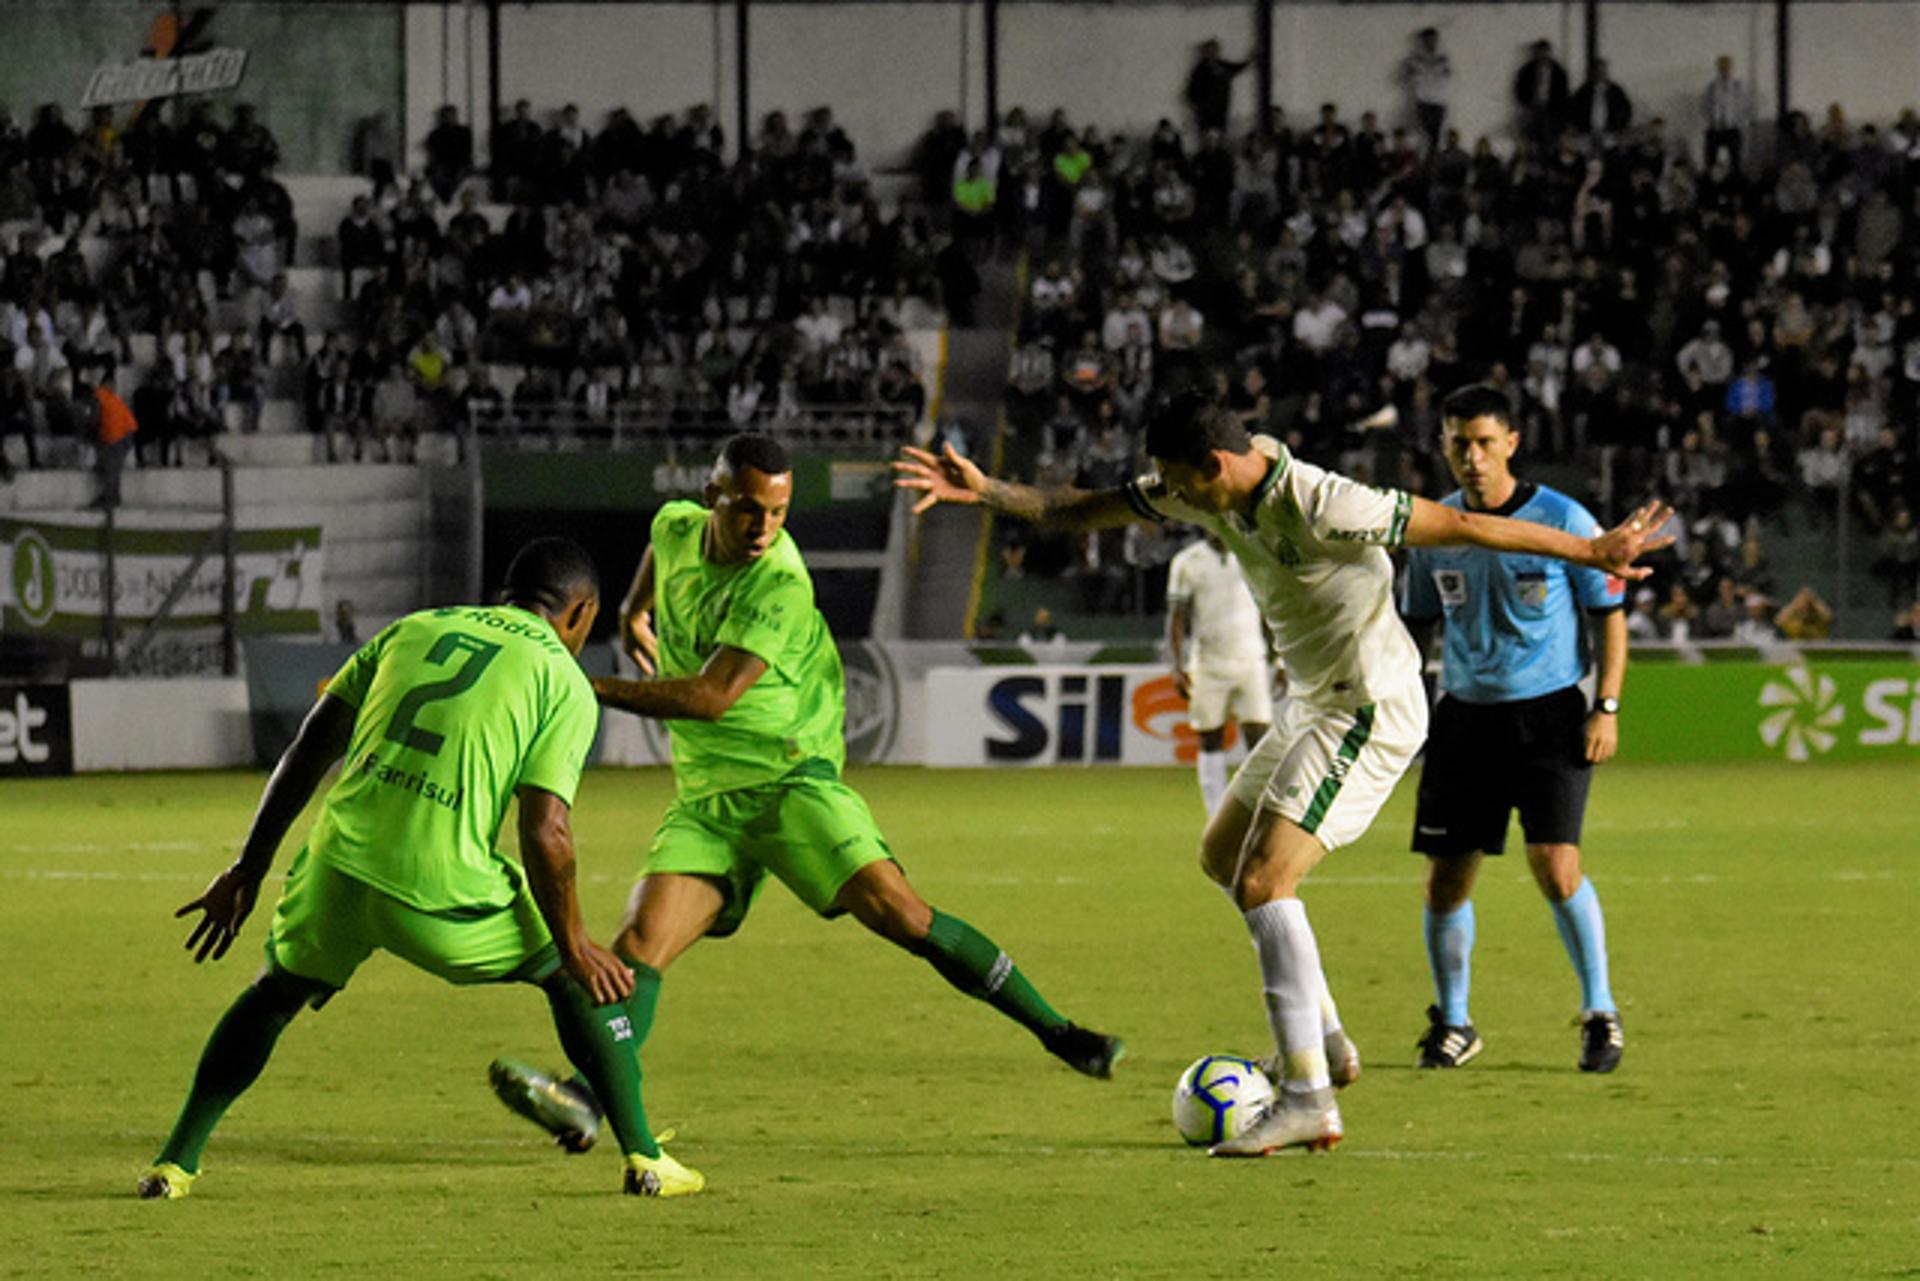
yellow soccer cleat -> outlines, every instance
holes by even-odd
[[[707,1183],[702,1174],[683,1165],[665,1151],[663,1146],[659,1156],[650,1158],[636,1153],[627,1154],[628,1167],[624,1181],[624,1192],[629,1195],[648,1197],[666,1197],[695,1194],[702,1191]],[[656,1138],[662,1143],[673,1136],[670,1130]]]
[[[172,1163],[158,1163],[143,1174],[137,1183],[137,1194],[142,1199],[181,1199],[188,1196],[193,1182],[197,1176]]]

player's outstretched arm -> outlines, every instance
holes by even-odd
[[[621,647],[645,674],[652,675],[658,671],[658,646],[651,619],[655,590],[654,549],[650,546],[644,551],[627,594],[622,603],[619,618]]]
[[[601,704],[650,718],[710,721],[718,720],[767,669],[766,661],[747,651],[724,645],[717,648],[698,674],[693,677],[639,681],[596,676],[591,683]]]
[[[312,708],[269,779],[239,857],[218,874],[199,897],[176,910],[176,919],[197,911],[203,913],[185,944],[198,961],[223,957],[256,903],[259,885],[272,864],[279,845],[332,766],[346,751],[357,712],[351,704],[324,693]]]
[[[1652,569],[1634,564],[1637,556],[1672,545],[1674,536],[1658,534],[1673,514],[1665,502],[1651,501],[1617,526],[1589,539],[1541,524],[1456,509],[1415,496],[1404,539],[1407,546],[1477,546],[1496,551],[1546,555],[1598,569],[1624,579],[1639,580],[1651,575]]]
[[[996,512],[1034,523],[1071,530],[1086,530],[1119,526],[1142,519],[1119,490],[1091,491],[1068,487],[1041,488],[988,477],[978,466],[947,445],[939,455],[910,446],[902,447],[902,457],[893,463],[896,488],[918,491],[922,496],[912,509],[918,515],[941,503],[985,505]]]
[[[633,974],[614,954],[590,940],[582,923],[576,892],[576,863],[568,804],[558,796],[535,786],[517,786],[519,844],[530,890],[559,952],[562,968],[590,993],[596,1006],[623,1001],[632,994]]]

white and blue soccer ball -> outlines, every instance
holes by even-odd
[[[1209,1055],[1194,1062],[1179,1078],[1172,1096],[1172,1116],[1176,1129],[1187,1143],[1198,1147],[1216,1144],[1238,1135],[1275,1097],[1273,1086],[1257,1062],[1233,1055]]]

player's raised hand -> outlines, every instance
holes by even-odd
[[[223,957],[255,905],[259,886],[259,877],[244,870],[236,862],[218,874],[199,897],[179,908],[174,914],[177,919],[195,911],[204,913],[184,945],[187,950],[196,950],[195,963]]]
[[[638,610],[624,617],[622,631],[622,648],[646,676],[654,676],[658,671],[658,640],[652,626],[650,610]]]
[[[1632,564],[1639,555],[1673,545],[1676,536],[1660,532],[1673,518],[1673,510],[1665,503],[1655,499],[1642,506],[1621,523],[1592,539],[1593,565],[1620,578],[1637,581],[1646,578],[1653,572],[1650,568]]]
[[[613,952],[584,940],[571,948],[562,963],[564,969],[590,993],[595,1005],[608,1005],[625,1001],[633,992],[633,973]]]
[[[903,457],[894,461],[892,465],[897,474],[895,482],[897,488],[917,490],[923,494],[912,509],[917,516],[941,502],[976,504],[981,502],[987,479],[977,466],[947,443],[939,455],[911,446],[902,446]]]

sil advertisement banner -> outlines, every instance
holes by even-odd
[[[1920,664],[1892,659],[1810,659],[1786,666],[1756,662],[1719,662],[1702,665],[1654,664],[1630,667],[1623,698],[1621,759],[1649,761],[1780,761],[1790,763],[1920,759]]]
[[[936,668],[926,673],[925,764],[939,767],[1074,765],[1168,766],[1193,762],[1199,742],[1187,722],[1187,709],[1165,665],[1114,665]],[[1235,745],[1230,729],[1227,747]]]

